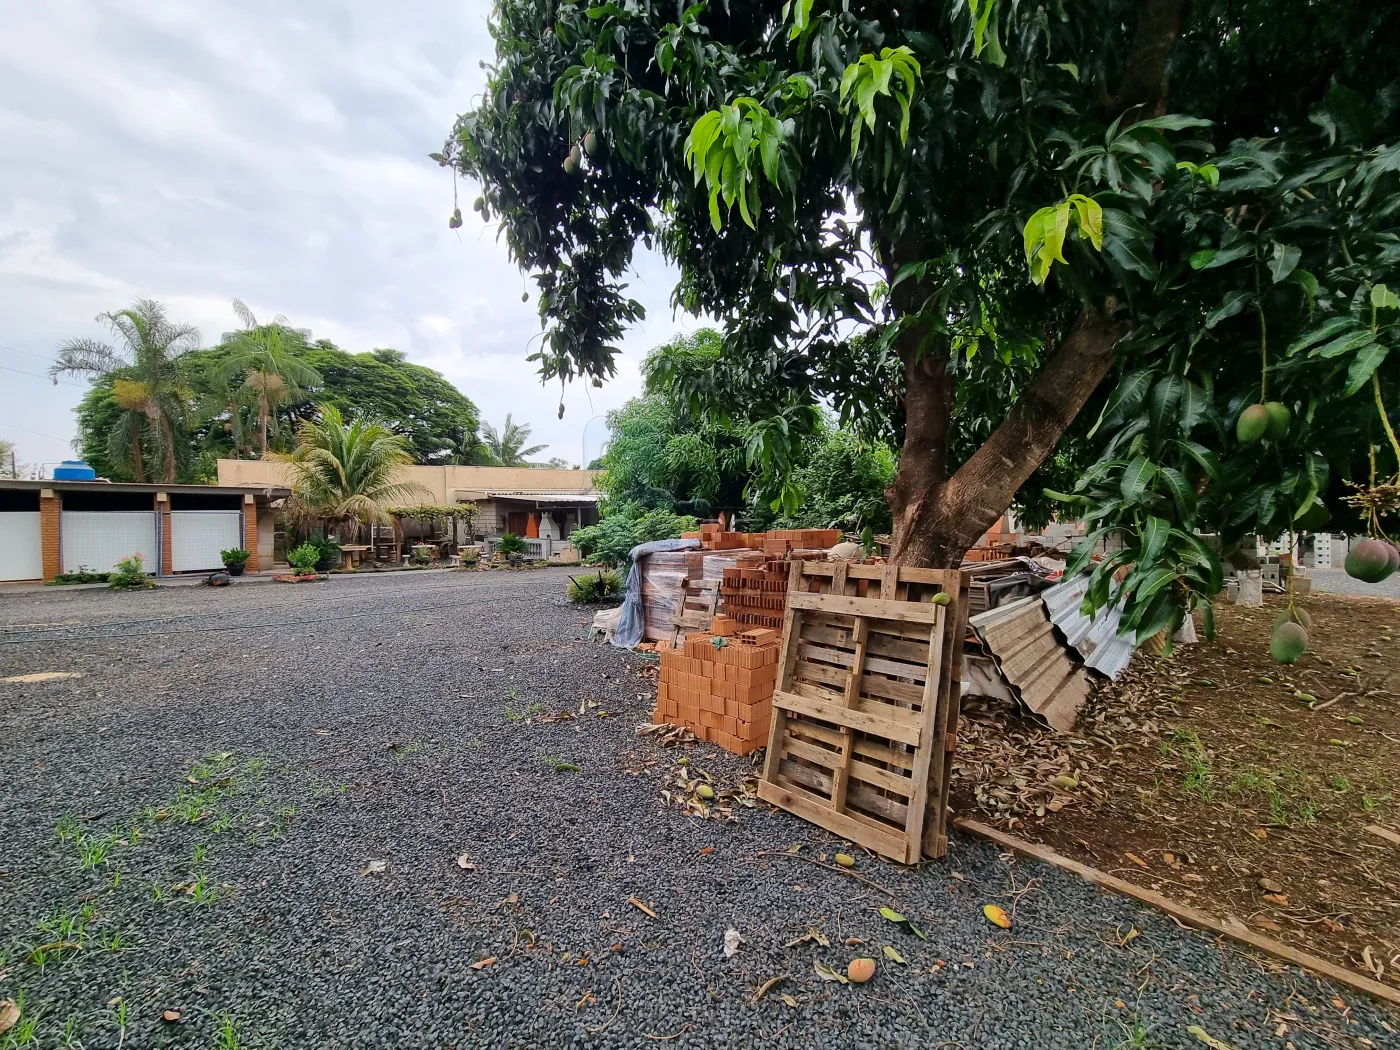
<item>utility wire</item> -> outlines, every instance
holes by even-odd
[[[4,426],[36,436],[42,437],[67,443],[72,439],[69,438],[63,438],[53,435],[34,431],[0,419],[0,426]]]
[[[87,389],[81,384],[72,382],[67,380],[57,379],[45,374],[35,373],[5,365],[0,365],[1,369],[25,375],[71,386],[81,389]]]

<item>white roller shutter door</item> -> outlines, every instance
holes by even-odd
[[[29,580],[41,579],[43,573],[40,516],[39,511],[21,511],[17,512],[0,512],[0,581]]]
[[[76,572],[83,569],[94,572],[110,572],[117,562],[135,553],[141,554],[145,572],[155,572],[157,567],[156,521],[154,511],[65,511],[61,515],[61,539],[62,567],[64,572]]]
[[[222,567],[221,552],[226,549],[241,548],[243,544],[241,511],[235,510],[172,510],[170,514],[172,571],[177,572],[214,570]]]

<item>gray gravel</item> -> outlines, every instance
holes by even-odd
[[[1400,574],[1394,575],[1379,583],[1368,583],[1349,577],[1341,567],[1327,569],[1309,569],[1305,571],[1313,581],[1314,592],[1370,597],[1377,598],[1400,599]]]
[[[406,574],[298,585],[0,594],[0,675],[73,670],[83,677],[0,687],[0,998],[24,996],[26,1016],[42,1011],[33,1045],[89,1047],[880,1047],[1032,1047],[1203,1046],[1186,1028],[1194,1024],[1234,1047],[1397,1045],[1396,1021],[1347,991],[1339,1012],[1330,988],[1303,974],[1265,964],[1071,878],[959,836],[948,859],[914,873],[862,856],[858,870],[894,893],[893,899],[833,871],[757,852],[803,842],[802,857],[832,852],[831,837],[780,812],[742,809],[735,824],[687,818],[660,802],[661,778],[675,756],[634,735],[652,695],[640,660],[585,640],[586,615],[562,602],[563,571]],[[815,959],[840,969],[860,953],[882,958],[876,979],[862,987],[823,983],[813,972]],[[703,745],[690,750],[696,765],[736,783],[750,765]],[[980,910],[989,901],[1016,911],[1011,933],[988,926]],[[878,916],[892,902],[928,935],[924,943]],[[540,724],[537,717],[598,701],[584,718]],[[63,940],[83,944],[37,964],[32,948]],[[721,954],[728,926],[748,940],[731,960]],[[831,941],[784,947],[813,926]],[[756,1004],[754,988],[779,974],[787,978]],[[894,945],[908,965],[885,962],[881,946]],[[627,902],[630,895],[654,904],[654,919]]]

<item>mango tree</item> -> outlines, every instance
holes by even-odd
[[[500,0],[490,23],[497,50],[484,93],[433,158],[481,185],[473,208],[503,231],[515,260],[536,279],[544,340],[533,357],[544,379],[602,381],[613,373],[619,335],[643,313],[625,283],[638,243],[659,250],[679,268],[674,305],[723,322],[726,365],[687,391],[718,417],[736,396],[774,419],[751,448],[782,503],[801,498],[783,478],[793,429],[782,420],[814,403],[832,404],[846,423],[893,437],[903,452],[889,492],[896,562],[950,566],[1012,502],[1044,508],[1046,481],[1067,478],[1047,496],[1124,547],[1096,568],[1089,606],[1122,596],[1127,626],[1148,637],[1220,589],[1219,547],[1331,516],[1356,521],[1344,497],[1376,503],[1373,532],[1392,505],[1376,495],[1400,465],[1384,405],[1400,378],[1400,360],[1388,359],[1396,319],[1397,191],[1395,12],[1357,5],[1269,0],[947,0],[911,5],[803,0],[778,3]]]

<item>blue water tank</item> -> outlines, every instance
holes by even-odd
[[[83,461],[63,461],[54,468],[53,475],[53,480],[84,481],[91,481],[96,479],[95,469]]]

